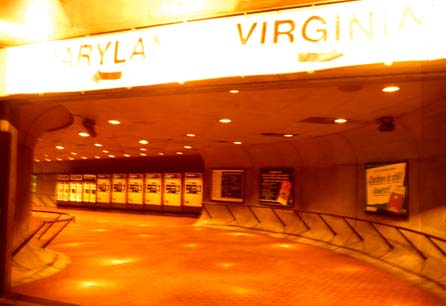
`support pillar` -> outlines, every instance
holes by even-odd
[[[15,196],[16,184],[17,131],[8,117],[8,113],[7,102],[0,102],[0,296],[6,295],[10,290],[11,285],[12,249],[13,236]]]

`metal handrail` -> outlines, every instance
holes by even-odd
[[[38,210],[32,210],[32,212],[44,213],[51,214],[57,214],[57,217],[53,220],[48,221],[44,221],[33,231],[26,237],[22,243],[13,250],[12,256],[14,256],[28,243],[40,232],[40,234],[36,239],[42,240],[43,236],[47,233],[54,224],[58,223],[62,223],[61,227],[47,239],[43,242],[42,247],[44,248],[48,246],[62,231],[70,223],[75,220],[74,216],[66,213],[52,211]],[[66,218],[61,217],[66,215]],[[44,229],[45,225],[47,227]],[[45,229],[42,231],[40,230]]]
[[[425,262],[429,257],[421,250],[414,243],[404,232],[412,233],[425,238],[442,256],[446,258],[446,252],[438,243],[446,243],[446,239],[426,233],[403,227],[396,225],[387,224],[382,222],[360,218],[333,214],[333,213],[318,212],[305,210],[300,210],[288,207],[284,207],[267,205],[263,206],[253,205],[247,205],[235,203],[227,203],[203,202],[203,209],[209,216],[211,220],[216,218],[210,212],[212,206],[223,206],[228,210],[232,211],[229,207],[239,206],[247,208],[255,217],[258,222],[255,227],[235,225],[239,227],[268,232],[282,233],[293,236],[297,236],[328,244],[333,245],[361,253],[397,267],[401,269],[424,278],[438,285],[446,290],[446,285],[431,278],[425,275],[409,270],[390,261],[358,249],[330,241],[323,240],[302,234],[311,230],[311,227],[302,215],[308,214],[317,216],[331,233],[334,237],[338,234],[330,223],[325,217],[330,217],[342,220],[356,237],[363,243],[366,238],[348,221],[353,221],[362,222],[369,225],[370,227],[386,245],[391,252],[395,247],[390,240],[377,226],[390,228],[396,230],[402,238],[406,241],[408,246],[412,250]],[[275,216],[283,226],[283,232],[259,228],[258,226],[263,221],[255,214],[255,209],[263,209],[272,210]],[[300,222],[305,228],[304,232],[298,233],[287,231],[287,225],[283,218],[282,219],[277,211],[288,211],[293,212]],[[238,223],[237,216],[231,212],[232,220]],[[229,223],[228,226],[234,226]]]

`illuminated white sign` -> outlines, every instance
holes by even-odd
[[[373,0],[351,2],[254,14],[175,24],[125,32],[52,42],[6,49],[6,68],[4,89],[0,86],[0,95],[29,93],[80,91],[139,86],[236,76],[277,74],[301,72],[365,64],[402,61],[429,60],[446,58],[446,45],[441,37],[446,25],[446,0],[395,0],[389,1]]]

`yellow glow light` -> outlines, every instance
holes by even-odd
[[[103,150],[102,152],[107,154],[108,153],[110,152],[107,150]]]
[[[230,119],[220,119],[219,122],[224,123],[229,123],[233,121]]]
[[[158,154],[158,155],[163,156],[165,154],[161,152],[159,153]]]
[[[88,137],[91,135],[89,133],[85,132],[80,132],[78,135],[82,137]]]
[[[38,162],[37,163],[41,161],[37,159],[34,159],[34,162]]]
[[[145,148],[140,148],[140,151],[147,151],[147,149]]]
[[[292,134],[284,134],[283,137],[290,138],[295,136]]]
[[[115,158],[115,155],[109,154],[108,157],[111,158]]]
[[[75,159],[72,157],[68,157],[68,160],[72,160],[71,161]]]
[[[51,4],[48,0],[31,0],[28,5],[25,11],[25,22],[24,26],[25,32],[23,33],[24,38],[30,41],[41,41],[50,39],[54,34],[55,29],[53,23],[54,9]]]
[[[56,160],[60,161],[64,160],[61,158],[56,158]]]
[[[239,90],[235,89],[233,89],[228,92],[234,94],[240,93],[239,92]]]
[[[51,159],[47,158],[46,157],[45,161],[49,162],[53,161]]]
[[[130,157],[132,155],[128,154],[125,154],[122,156],[126,157]]]
[[[122,123],[118,120],[110,119],[112,120],[108,120],[108,124],[109,123],[112,125],[118,125]]]
[[[134,259],[130,258],[121,258],[123,259],[111,258],[113,259],[108,259],[104,260],[104,264],[107,265],[120,265],[130,263],[135,261]]]
[[[84,160],[89,158],[85,157],[87,156],[82,156],[81,159],[85,159]]]
[[[384,88],[383,87],[382,91],[388,93],[396,92],[400,90],[401,89],[397,86],[388,86]]]
[[[150,142],[144,139],[141,140],[139,140],[139,143],[143,145],[145,145],[149,143]]]
[[[75,152],[70,152],[70,154],[75,156],[76,155],[78,154]]]
[[[140,156],[147,156],[147,154],[145,153],[140,153]]]
[[[57,148],[55,149],[62,150],[64,149],[64,147],[59,145],[55,147]]]
[[[98,282],[94,281],[82,281],[80,284],[80,286],[85,288],[89,288],[93,287],[98,286]]]
[[[195,137],[196,135],[197,134],[189,133],[185,135],[188,137]]]
[[[339,119],[335,119],[334,122],[340,124],[347,123],[348,120],[343,118],[337,118]]]
[[[189,243],[184,245],[187,247],[192,248],[196,248],[198,245],[195,243]]]
[[[233,144],[240,145],[243,143],[240,141],[234,141]]]
[[[101,157],[99,156],[94,156],[95,159],[101,159]]]
[[[187,149],[192,149],[192,146],[185,145],[184,148]]]
[[[98,147],[102,147],[104,145],[97,143],[95,143],[94,146]]]
[[[218,263],[218,267],[219,266],[226,269],[230,268],[236,265],[237,264],[233,263],[221,262],[223,263]]]
[[[177,155],[183,155],[183,152],[176,152]]]

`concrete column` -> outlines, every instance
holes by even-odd
[[[10,121],[8,110],[8,106],[6,102],[0,102],[0,297],[9,292],[11,284],[11,269],[12,263],[11,259],[13,237],[15,192],[16,188],[17,131]]]

